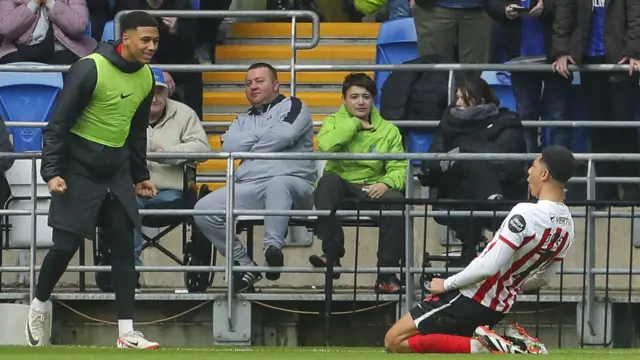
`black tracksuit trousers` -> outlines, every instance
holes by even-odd
[[[116,307],[118,319],[133,319],[136,276],[135,270],[134,253],[133,224],[124,207],[118,199],[108,194],[101,207],[98,218],[98,224],[102,228],[103,240],[110,247],[112,260],[112,277],[116,300]],[[55,286],[62,276],[81,243],[85,237],[60,229],[53,229],[53,245],[45,257],[39,275],[35,294],[37,299],[41,301],[47,301]]]
[[[405,220],[403,216],[382,216],[373,219],[378,223],[379,229],[378,250],[377,255],[379,267],[398,267],[404,254],[405,242]],[[339,175],[329,173],[322,176],[314,193],[314,203],[317,210],[331,210],[345,199],[361,197],[366,195],[362,190],[362,185],[355,184],[345,181]],[[344,234],[339,216],[334,220],[329,217],[319,217],[316,223],[315,233],[322,241],[322,249],[324,254],[332,254],[335,259],[341,258],[345,255],[344,242]],[[389,189],[382,199],[399,199],[404,198],[402,193]],[[385,210],[404,210],[404,205],[400,204],[384,206]],[[373,209],[370,205],[367,209],[361,207],[361,210],[379,210],[379,206]],[[353,204],[349,206],[340,208],[340,210],[354,209]]]

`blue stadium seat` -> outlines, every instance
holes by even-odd
[[[190,0],[191,5],[192,9],[197,10],[201,9],[200,8],[200,0]]]
[[[58,95],[63,86],[62,73],[12,72],[5,72],[0,78],[0,116],[7,121],[40,122],[47,122]],[[10,131],[13,135],[14,152],[42,151],[42,128],[14,128]],[[44,65],[39,63],[26,63],[13,63],[14,65],[27,64]]]
[[[516,111],[516,103],[511,84],[509,72],[499,71],[500,72],[492,71],[484,71],[481,76],[492,88],[499,99],[501,107],[505,107],[512,111]]]
[[[376,49],[376,64],[401,64],[405,62],[419,57],[417,45],[417,37],[413,18],[403,18],[384,22],[380,26]],[[374,76],[378,90],[378,95],[375,100],[375,105],[379,107],[382,86],[389,75],[389,72],[376,72]]]
[[[105,42],[110,41],[115,39],[115,32],[114,21],[109,21],[105,23],[102,36],[102,41]]]
[[[383,22],[380,26],[376,49],[376,64],[401,64],[405,62],[419,57],[416,30],[413,18],[402,18]],[[434,136],[424,131],[410,131],[406,134],[408,151],[418,153],[428,152]],[[380,104],[382,86],[388,77],[390,73],[377,71],[374,76],[378,92],[375,100],[375,104],[378,108]],[[414,161],[417,165],[420,161]]]

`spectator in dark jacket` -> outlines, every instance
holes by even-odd
[[[220,27],[224,20],[224,18],[202,18],[197,21],[198,25],[197,33],[198,41],[198,50],[197,54],[198,60],[202,63],[215,63],[215,51]],[[217,0],[213,1],[201,1],[200,6],[200,10],[229,10],[232,0]]]
[[[590,120],[614,120],[619,121],[634,120],[636,91],[638,86],[638,75],[632,71],[640,66],[640,1],[634,0],[558,0],[554,22],[552,57],[556,60],[553,64],[555,71],[566,77],[570,77],[569,64],[628,64],[632,67],[629,73],[617,72],[581,72],[581,84],[584,88],[586,96],[585,100]],[[625,128],[600,128],[596,131],[591,131],[591,151],[597,153],[638,153],[638,133]],[[620,176],[635,177],[640,175],[638,164],[631,162],[595,162],[597,176]],[[601,200],[619,199],[618,189],[615,184],[597,184],[596,197]],[[626,184],[622,187],[622,198],[629,200],[640,198],[640,192],[636,184]]]
[[[505,40],[507,56],[512,63],[550,63],[556,60],[551,58],[551,38],[553,27],[554,0],[528,0],[529,4],[524,3],[519,0],[489,0],[487,12],[495,21],[505,25]],[[513,71],[510,76],[516,102],[517,111],[522,120],[568,120],[569,96],[571,80],[554,73]],[[570,146],[570,130],[565,128],[553,128],[551,141],[553,145]],[[529,149],[533,152],[538,152],[537,148],[538,142],[536,128],[530,128],[526,132]],[[529,7],[522,7],[523,3]]]
[[[491,44],[491,37],[493,22],[484,10],[488,0],[415,0],[412,10],[415,21],[418,41],[418,48],[420,56],[429,55],[440,55],[445,62],[452,63],[456,58],[455,49],[458,49],[458,58],[461,63],[489,63]],[[463,78],[457,74],[457,78]]]
[[[458,88],[456,104],[451,106],[446,110],[438,127],[429,153],[527,153],[526,143],[522,124],[517,114],[499,106],[499,101],[487,83],[480,78],[471,78]],[[526,198],[526,164],[516,161],[471,161],[426,161],[422,163],[419,177],[422,185],[437,188],[437,199],[443,199],[474,201]],[[477,244],[482,240],[482,230],[487,229],[495,230],[494,224],[500,224],[495,219],[475,217],[467,218],[449,217],[435,219],[438,223],[449,226],[463,243],[462,265],[466,266],[476,255]],[[498,210],[495,205],[487,204],[480,206],[454,204],[446,206],[446,210]]]
[[[154,63],[161,64],[197,64],[195,53],[197,45],[197,24],[194,18],[181,18],[161,17],[158,22],[161,41],[158,51],[154,57]],[[170,83],[175,80],[175,85],[182,88],[182,96],[178,96],[177,99],[192,108],[202,120],[203,85],[201,73],[194,72],[186,73],[175,72],[166,80]],[[193,10],[189,0],[116,0],[116,6],[115,13],[124,10]]]
[[[89,12],[90,20],[92,28],[91,31],[91,35],[96,41],[101,41],[104,28],[105,24],[109,21],[113,19],[114,16],[113,9],[109,1],[103,0],[86,0],[87,5]]]
[[[0,158],[0,203],[5,204],[11,195],[10,185],[7,180],[5,173],[14,165],[15,159],[3,157],[4,158]],[[10,136],[5,125],[5,123],[0,117],[0,153],[11,153],[14,149],[10,139]]]

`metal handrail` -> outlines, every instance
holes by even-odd
[[[594,121],[589,120],[571,121],[561,120],[557,121],[551,120],[524,120],[522,123],[524,127],[560,127],[583,128],[619,127],[628,128],[640,128],[640,121],[608,121],[604,120]],[[440,122],[439,120],[391,120],[389,122],[401,128],[411,127],[414,128],[432,128],[437,127]],[[46,122],[20,121],[8,121],[4,123],[8,127],[31,128],[44,128],[47,124]],[[203,128],[214,128],[227,127],[231,125],[232,121],[201,121]],[[318,127],[323,125],[324,121],[314,121],[313,126]]]
[[[391,71],[515,71],[538,72],[553,72],[552,65],[518,64],[462,64],[450,63],[446,64],[381,64],[363,65],[359,64],[347,65],[305,65],[299,64],[293,65],[272,65],[278,72],[290,72],[293,68],[297,71],[312,72],[382,71],[386,72]],[[154,64],[154,66],[167,71],[194,72],[239,72],[248,70],[246,65],[220,64],[198,64],[188,65]],[[0,65],[0,72],[66,72],[71,67],[67,65]],[[569,66],[570,70],[576,72],[629,72],[629,65],[590,64],[577,66],[573,65]]]
[[[227,175],[226,244],[228,249],[232,248],[234,218],[241,214],[273,215],[277,211],[241,210],[234,209],[235,192],[233,191],[235,176],[234,159],[327,159],[406,160],[410,159],[451,160],[531,160],[536,154],[409,154],[405,153],[389,154],[305,153],[224,153],[199,152],[201,153],[149,153],[148,158],[200,159],[223,158],[227,160]],[[586,277],[586,312],[592,321],[595,313],[591,304],[595,298],[595,278],[597,274],[595,260],[595,219],[602,216],[612,216],[612,212],[596,212],[593,206],[588,206],[584,214],[587,219],[587,246],[585,267]],[[0,158],[32,159],[32,182],[31,186],[32,202],[30,213],[19,213],[23,215],[31,215],[31,261],[29,266],[30,278],[30,296],[34,295],[36,269],[35,265],[36,233],[37,229],[36,215],[44,211],[37,209],[37,181],[38,171],[35,160],[41,157],[41,152],[33,153],[0,153]],[[578,160],[588,160],[587,183],[587,200],[595,200],[595,175],[593,163],[601,160],[640,161],[640,154],[575,154]],[[229,252],[224,270],[227,275],[224,280],[228,285],[227,289],[230,302],[233,297],[233,284],[230,280],[232,271],[238,271],[239,268],[233,265],[233,253]],[[405,235],[405,250],[407,259],[413,259],[413,231],[407,231]],[[405,220],[407,228],[413,228],[413,219],[419,212],[413,211],[410,204],[405,207]],[[408,170],[405,195],[408,200],[413,197],[413,174]],[[412,276],[413,266],[408,266],[405,270],[407,291],[411,293],[413,287]],[[168,214],[180,214],[187,211],[196,212],[195,210],[164,210]],[[228,319],[233,328],[233,314],[229,305]],[[415,299],[406,296],[406,306],[411,307]],[[443,216],[455,216],[453,212],[445,211]],[[157,213],[163,210],[147,211],[141,213]],[[473,211],[474,216],[478,216],[480,212]],[[621,215],[633,216],[633,213]],[[434,215],[434,210],[428,213]],[[366,212],[360,212],[361,216]],[[426,215],[423,211],[420,215]],[[494,212],[488,212],[494,216]]]

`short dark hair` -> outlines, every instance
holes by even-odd
[[[374,98],[377,94],[376,84],[367,74],[363,73],[351,73],[345,77],[342,87],[342,94],[343,98],[346,98],[347,91],[352,87],[357,86],[366,89]]]
[[[124,16],[122,20],[121,30],[123,33],[130,30],[135,30],[139,27],[153,27],[158,28],[158,22],[153,16],[148,13],[144,11],[132,11]]]
[[[545,164],[552,178],[559,183],[565,184],[573,177],[577,164],[574,156],[571,151],[566,148],[561,146],[553,145],[543,149],[541,153],[540,162]]]
[[[264,68],[268,69],[273,80],[278,80],[278,77],[276,69],[271,65],[267,63],[263,62],[258,62],[249,66],[248,70],[247,71],[255,69]]]
[[[462,94],[465,103],[476,106],[484,104],[493,104],[499,107],[500,105],[500,101],[492,89],[485,80],[477,76],[475,76],[466,78],[462,85],[458,87]]]

